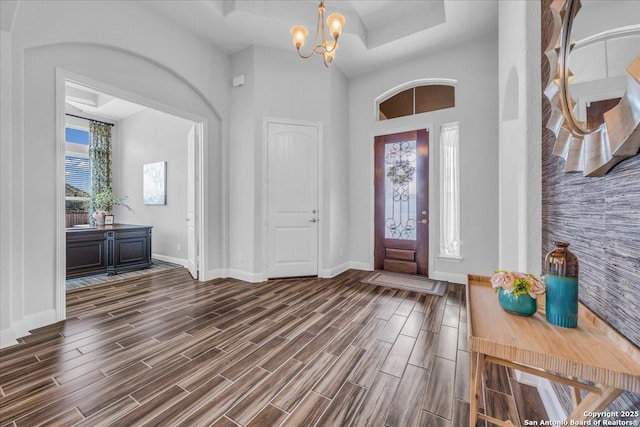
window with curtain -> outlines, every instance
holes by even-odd
[[[459,154],[459,122],[441,125],[440,132],[440,233],[439,256],[444,257],[461,258],[460,237],[460,177]]]
[[[65,195],[67,210],[86,210],[86,206],[82,205],[89,201],[90,191],[90,173],[88,147],[89,143],[89,131],[68,126],[65,129],[65,175],[66,193]]]
[[[82,129],[68,124],[65,129],[65,226],[70,227],[80,224],[89,224],[89,218],[87,209],[91,194],[90,189],[90,171],[88,150],[89,140],[89,133],[88,129]]]
[[[112,149],[111,126],[100,122],[91,121],[88,129],[69,125],[65,126],[65,193],[66,215],[66,228],[79,224],[86,224],[93,220],[88,213],[95,211],[91,205],[91,196],[112,188]]]

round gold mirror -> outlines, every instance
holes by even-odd
[[[622,160],[638,153],[640,146],[640,28],[636,20],[640,13],[640,2],[584,0],[554,0],[551,5],[554,21],[552,44],[546,51],[552,70],[557,70],[544,90],[554,108],[547,124],[557,137],[553,153],[565,159],[565,172],[580,172],[589,177],[603,176],[616,164]],[[595,103],[601,111],[598,119],[592,120],[591,113],[585,113]]]

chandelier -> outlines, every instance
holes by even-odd
[[[326,40],[325,32],[324,15],[325,9],[324,0],[320,0],[320,3],[317,9],[317,22],[314,46],[310,53],[306,55],[300,52],[304,44],[309,31],[303,25],[296,25],[292,27],[290,31],[293,38],[293,42],[300,57],[305,58],[309,58],[314,54],[318,54],[322,55],[325,67],[330,67],[338,47],[338,39],[341,34],[345,19],[343,15],[339,13],[334,13],[328,16],[326,22],[333,40]]]

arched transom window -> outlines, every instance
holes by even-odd
[[[422,84],[418,83],[410,87],[404,86],[388,92],[385,98],[378,102],[378,120],[385,120],[433,111],[448,108],[455,107],[455,86],[447,84]]]

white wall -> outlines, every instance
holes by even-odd
[[[571,37],[574,41],[580,41],[586,37],[616,28],[634,25],[638,25],[639,21],[638,17],[640,13],[640,5],[637,1],[621,0],[589,0],[582,3],[579,11],[574,20]]]
[[[498,179],[498,153],[497,44],[496,35],[485,40],[481,40],[384,69],[353,79],[350,86],[350,179],[350,258],[354,267],[371,269],[373,265],[373,148],[374,135],[431,127],[429,155],[434,177],[438,176],[439,124],[460,121],[461,201],[461,217],[462,261],[456,262],[436,258],[429,276],[465,283],[467,273],[488,274],[497,267],[498,235],[498,195],[496,190]],[[380,122],[375,121],[374,99],[388,90],[409,81],[429,78],[457,79],[455,108],[448,109]],[[430,220],[433,224],[430,246],[432,252],[437,248],[439,229],[438,180],[430,181]]]
[[[207,253],[202,262],[206,266],[205,277],[216,273],[226,262],[226,199],[225,180],[227,163],[225,149],[229,64],[228,57],[202,42],[139,2],[120,2],[31,1],[21,2],[11,33],[10,50],[3,39],[2,88],[3,110],[10,90],[10,115],[2,113],[2,128],[11,130],[2,132],[2,145],[9,144],[10,159],[3,158],[2,165],[11,164],[9,189],[3,183],[0,198],[11,201],[10,218],[0,222],[3,239],[9,246],[10,299],[1,298],[0,312],[11,312],[10,325],[2,324],[2,345],[12,342],[13,337],[24,335],[29,329],[55,321],[62,313],[55,311],[56,249],[56,115],[56,68],[62,69],[145,98],[204,119],[209,138],[205,141],[205,203],[207,214],[204,224]],[[5,58],[5,52],[10,52],[10,59]],[[4,74],[10,66],[10,76]]]
[[[264,222],[266,212],[264,188],[264,161],[265,157],[264,118],[272,118],[321,123],[323,128],[322,152],[323,164],[323,188],[320,217],[322,224],[322,263],[319,267],[321,275],[335,274],[345,262],[348,253],[346,237],[348,202],[348,188],[343,181],[347,175],[348,143],[346,77],[336,68],[326,69],[319,58],[304,60],[295,55],[295,51],[283,51],[261,47],[251,47],[232,56],[232,76],[245,74],[246,85],[231,89],[230,164],[230,205],[229,226],[231,231],[230,256],[230,276],[251,281],[261,281],[266,273],[263,247],[265,243]]]
[[[253,244],[255,233],[256,216],[255,199],[256,190],[255,153],[257,125],[257,116],[255,110],[255,97],[256,92],[254,58],[254,48],[250,47],[232,56],[231,61],[231,76],[245,75],[245,85],[231,88],[230,97],[230,134],[229,157],[230,168],[229,185],[229,207],[230,211],[229,220],[229,273],[232,277],[243,278],[251,280],[256,272],[254,251],[259,250]]]
[[[499,268],[541,274],[541,258],[541,116],[540,85],[540,2],[511,1],[499,3],[499,44],[500,156],[500,231]]]
[[[1,243],[0,248],[0,302],[0,334],[0,347],[5,341],[10,342],[14,339],[10,331],[13,316],[12,281],[13,268],[11,260],[12,249],[11,216],[11,210],[12,204],[6,196],[11,196],[12,161],[11,126],[11,33],[0,29],[0,94],[0,120],[2,124],[0,131],[0,195],[0,239]]]
[[[135,211],[131,212],[119,206],[114,209],[116,223],[153,225],[152,238],[152,250],[154,256],[159,255],[159,259],[186,265],[187,259],[187,222],[183,219],[187,218],[187,135],[194,123],[178,117],[151,109],[146,109],[119,122],[119,144],[114,149],[114,175],[117,176],[115,194],[128,196],[126,203]],[[143,164],[167,161],[166,178],[167,182],[166,191],[167,196],[166,205],[144,205],[143,200]]]
[[[324,276],[333,276],[349,268],[349,233],[350,223],[349,206],[350,202],[349,175],[349,116],[348,112],[349,100],[349,83],[345,75],[336,68],[330,75],[330,121],[331,125],[328,131],[324,162],[325,188],[325,209],[328,213],[328,217],[324,215],[330,226],[325,230],[329,245],[325,247],[324,259],[328,261],[325,265],[329,271],[324,272]]]

